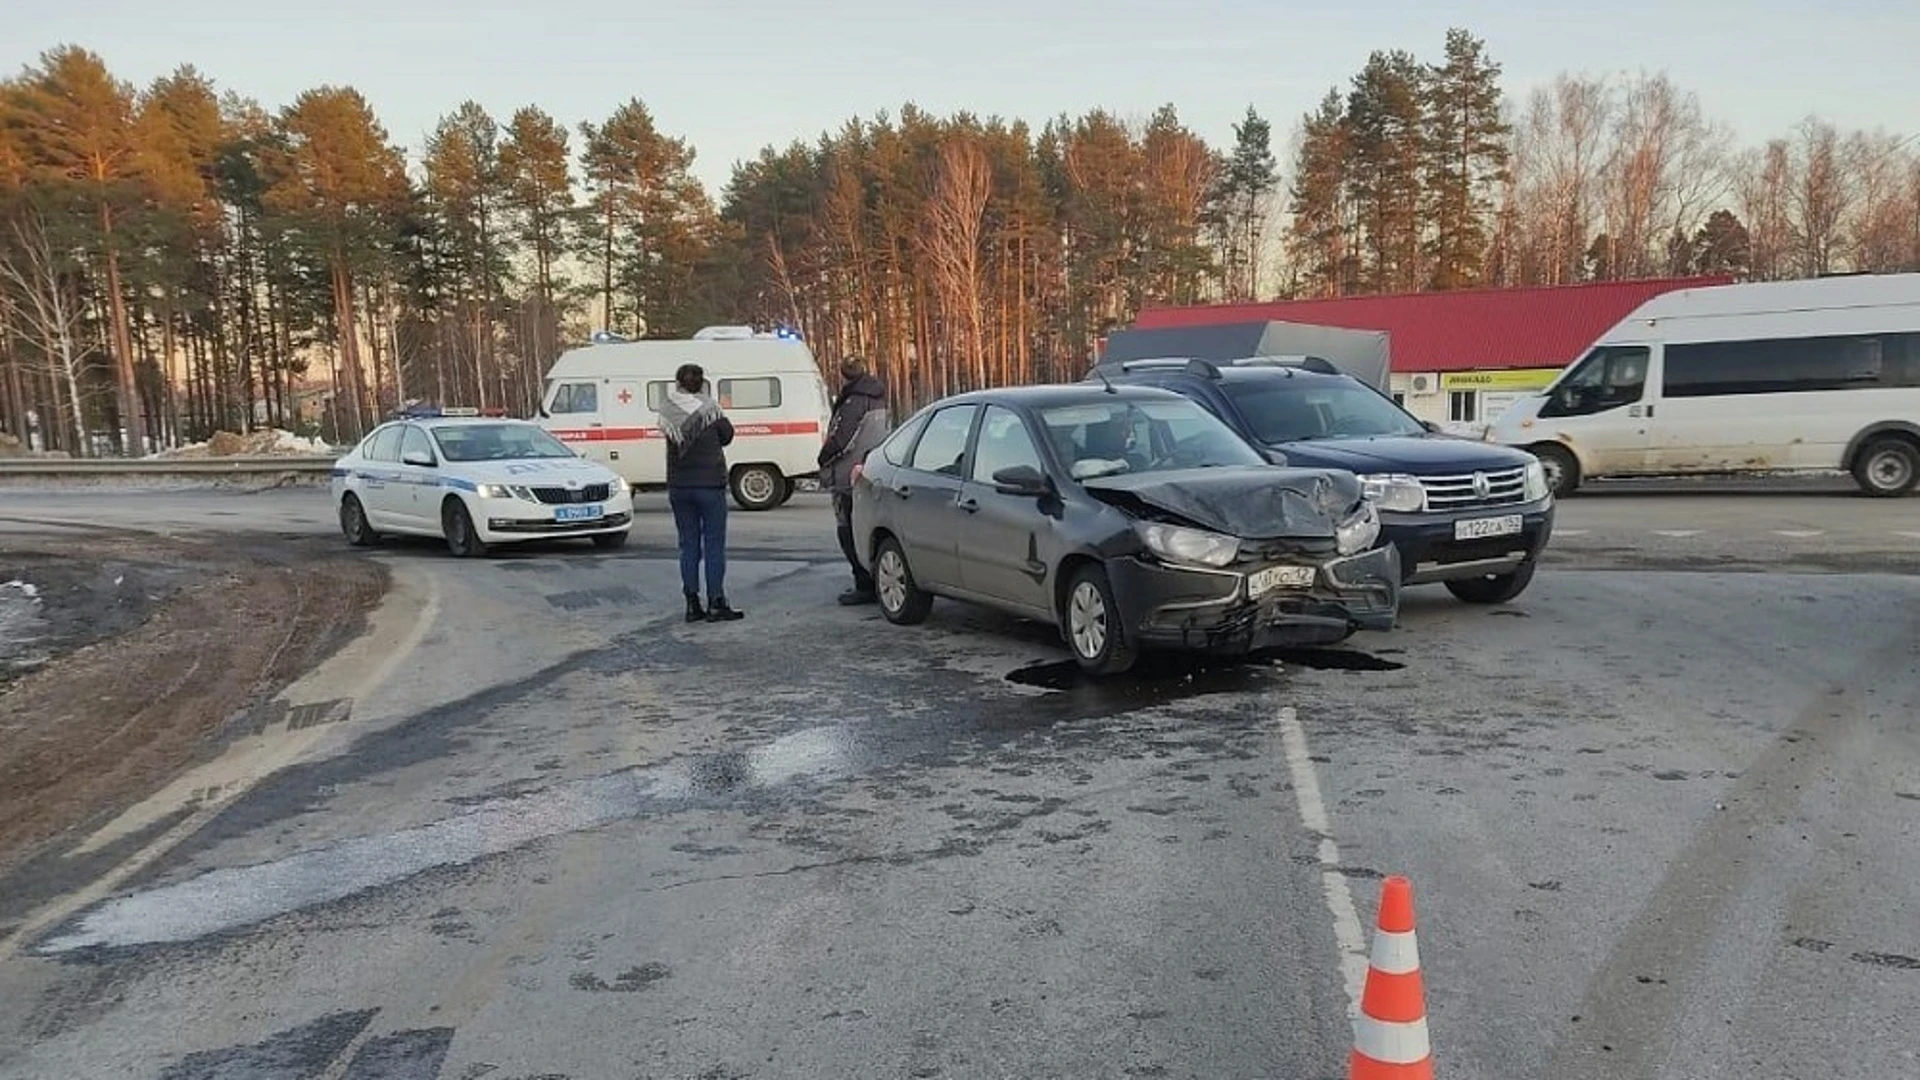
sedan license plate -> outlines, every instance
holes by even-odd
[[[604,515],[602,506],[598,504],[570,506],[555,507],[554,518],[557,522],[580,521],[596,520]]]
[[[1455,522],[1455,540],[1468,540],[1507,536],[1519,534],[1523,528],[1523,518],[1518,514],[1498,517],[1463,520]]]
[[[1249,599],[1257,598],[1279,587],[1307,588],[1313,585],[1317,572],[1316,568],[1304,566],[1275,566],[1249,574],[1247,581]]]

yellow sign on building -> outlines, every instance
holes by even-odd
[[[1488,390],[1536,390],[1545,388],[1564,369],[1556,368],[1539,369],[1519,369],[1442,373],[1439,378],[1442,391]]]

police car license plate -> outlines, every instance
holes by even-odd
[[[604,516],[603,507],[597,504],[573,506],[559,506],[554,509],[555,520],[559,522],[594,520]]]
[[[1248,594],[1250,599],[1259,597],[1276,588],[1285,587],[1304,588],[1311,587],[1317,573],[1315,567],[1292,566],[1277,566],[1258,571],[1248,576]]]
[[[1521,533],[1523,526],[1523,518],[1518,514],[1497,517],[1465,520],[1457,521],[1455,525],[1455,540],[1467,540],[1506,536]]]

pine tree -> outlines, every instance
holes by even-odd
[[[1479,284],[1483,278],[1493,194],[1506,177],[1510,129],[1501,116],[1500,66],[1487,58],[1483,42],[1463,29],[1451,29],[1446,36],[1444,63],[1428,69],[1425,82],[1426,142],[1426,215],[1431,231],[1427,249],[1432,266],[1430,283],[1436,289],[1454,289]]]
[[[1422,102],[1425,72],[1408,52],[1397,51],[1374,53],[1357,76],[1348,95],[1346,122],[1350,140],[1349,196],[1355,210],[1367,259],[1363,272],[1365,286],[1373,292],[1412,291],[1421,283],[1421,242],[1422,164],[1425,146]]]
[[[1343,102],[1338,90],[1329,90],[1317,111],[1304,115],[1290,196],[1289,246],[1293,261],[1304,280],[1306,291],[1313,296],[1340,296],[1355,289],[1353,241],[1348,200],[1349,184],[1350,137]]]
[[[531,256],[533,267],[533,307],[525,354],[533,366],[534,376],[545,371],[559,351],[560,311],[557,290],[558,266],[574,214],[574,204],[567,129],[538,107],[525,107],[514,112],[499,156],[505,199],[514,236]],[[530,377],[530,391],[537,396],[539,388],[537,377]]]
[[[39,66],[29,72],[17,104],[28,154],[49,183],[74,186],[87,201],[99,230],[96,251],[104,272],[123,453],[137,455],[146,452],[146,423],[137,392],[134,351],[121,268],[123,254],[122,217],[138,204],[139,160],[133,135],[134,95],[131,87],[113,78],[98,55],[69,45],[45,53]]]
[[[1262,259],[1268,201],[1279,182],[1278,168],[1271,144],[1271,125],[1250,106],[1243,121],[1234,125],[1235,145],[1219,173],[1210,218],[1217,230],[1222,290],[1228,300],[1255,299]]]
[[[363,97],[351,88],[325,87],[303,93],[280,115],[283,149],[268,160],[272,179],[265,198],[269,208],[290,218],[291,238],[314,256],[325,269],[332,307],[332,329],[346,382],[344,411],[335,397],[335,418],[352,424],[349,430],[335,431],[336,437],[356,437],[366,429],[371,413],[370,388],[362,361],[357,316],[356,286],[359,272],[375,257],[408,190],[399,151],[388,143],[387,135]]]

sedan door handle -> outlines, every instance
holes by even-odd
[[[892,489],[895,495],[900,498],[905,499],[911,497],[912,489],[909,485],[901,484],[896,486]]]
[[[958,500],[957,504],[959,508],[968,513],[975,513],[979,510],[980,506],[976,499],[969,497],[963,497]]]

